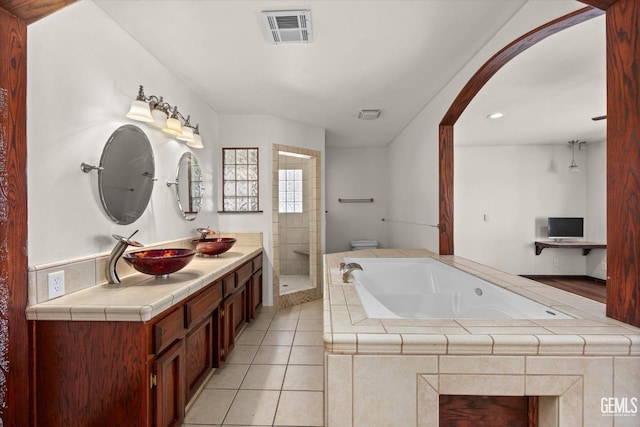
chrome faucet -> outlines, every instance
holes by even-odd
[[[105,269],[105,273],[109,284],[116,284],[121,283],[116,271],[116,266],[117,262],[128,246],[142,247],[144,245],[130,238],[138,232],[137,230],[127,238],[119,235],[113,234],[112,237],[117,240],[117,244],[111,252],[108,258]]]
[[[357,263],[340,263],[340,269],[342,274],[343,282],[344,283],[348,283],[350,275],[353,270],[361,270],[362,272],[363,268]]]
[[[200,233],[200,239],[205,239],[208,237],[206,236],[214,235],[216,234],[214,230],[210,229],[207,225],[207,227],[201,227],[196,229],[197,232]]]

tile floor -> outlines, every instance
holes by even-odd
[[[242,426],[324,426],[324,388],[323,369],[324,355],[322,333],[322,300],[275,311],[272,307],[263,307],[257,317],[242,332],[228,361],[215,371],[201,393],[188,409],[183,427]]]

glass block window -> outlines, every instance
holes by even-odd
[[[279,213],[303,213],[303,192],[302,169],[281,169],[279,172]]]
[[[236,212],[255,212],[259,211],[258,187],[258,148],[223,148],[223,211]]]

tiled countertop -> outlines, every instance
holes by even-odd
[[[380,249],[330,254],[324,256],[324,335],[325,347],[328,352],[341,354],[420,354],[569,355],[606,355],[635,356],[640,355],[640,329],[607,317],[604,304],[455,256],[440,256],[427,250],[407,249]],[[570,315],[574,319],[542,320],[514,319],[380,319],[367,317],[353,283],[342,283],[339,265],[343,258],[350,257],[432,257],[490,282]]]
[[[166,278],[158,278],[138,273],[123,278],[121,284],[104,284],[90,287],[46,302],[29,306],[26,311],[27,320],[105,321],[147,321],[196,292],[217,279],[251,259],[262,251],[262,246],[234,246],[231,250],[216,257],[204,257],[196,256],[188,266]]]

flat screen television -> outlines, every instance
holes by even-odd
[[[548,217],[548,237],[551,239],[571,239],[584,237],[584,219],[580,217]]]

